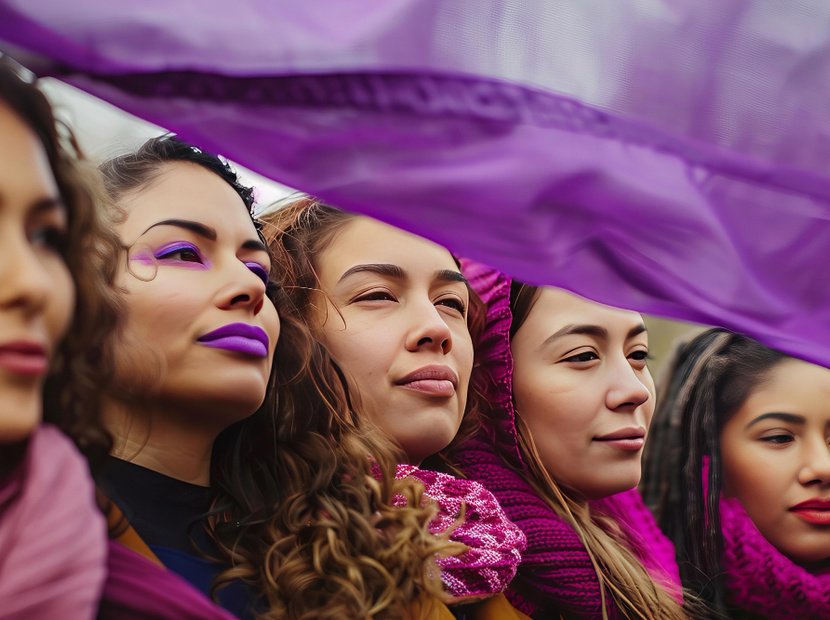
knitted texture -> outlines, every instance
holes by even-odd
[[[723,566],[728,605],[774,620],[794,620],[825,619],[830,617],[830,574],[826,571],[811,572],[797,565],[783,555],[763,537],[736,499],[721,499],[720,510],[724,540]]]
[[[609,497],[589,502],[592,511],[598,511],[612,518],[620,525],[627,546],[631,549],[646,568],[653,580],[682,604],[683,600],[680,575],[674,546],[660,529],[637,489],[632,489]]]
[[[494,495],[477,482],[455,478],[451,475],[425,470],[409,465],[398,465],[397,478],[410,476],[422,482],[425,487],[424,495],[436,502],[438,509],[437,516],[430,522],[430,533],[439,534],[450,531],[449,539],[467,546],[468,550],[458,556],[437,557],[442,580],[446,590],[455,598],[484,597],[504,591],[516,573],[526,541],[523,532],[508,519]],[[396,496],[394,505],[405,505],[406,501],[403,496]]]

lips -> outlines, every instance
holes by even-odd
[[[394,382],[396,385],[431,396],[440,397],[450,397],[455,394],[458,383],[458,376],[450,367],[443,365],[430,365],[419,369]]]
[[[28,340],[17,340],[0,345],[0,367],[11,373],[26,376],[42,376],[47,372],[49,365],[49,357],[44,346],[34,341]]]
[[[267,357],[268,353],[269,338],[264,330],[258,327],[242,323],[232,323],[219,328],[198,338],[198,342],[205,346],[260,357]]]
[[[594,437],[594,441],[600,442],[606,445],[626,451],[638,451],[644,446],[645,438],[645,429],[638,427],[628,427],[602,436]]]
[[[807,522],[818,525],[830,525],[830,499],[814,498],[791,507],[789,510]]]

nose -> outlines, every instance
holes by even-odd
[[[220,309],[251,309],[254,316],[261,311],[264,304],[266,286],[262,279],[240,260],[234,258],[227,269],[224,269],[221,277],[225,280],[217,295],[216,304]]]
[[[647,385],[643,382],[627,359],[624,357],[616,361],[609,369],[609,388],[606,394],[606,404],[609,409],[625,413],[632,413],[639,407],[653,397]]]
[[[53,284],[52,279],[37,253],[33,251],[31,244],[22,235],[4,235],[0,243],[0,302],[0,308],[7,310],[19,310],[27,319],[43,312]]]
[[[804,485],[818,484],[823,485],[830,483],[830,448],[827,444],[822,433],[822,436],[805,443],[805,450],[804,461],[799,471],[798,478],[799,482]]]
[[[449,327],[431,301],[427,299],[427,303],[414,304],[411,308],[407,318],[410,322],[411,326],[407,333],[405,346],[407,350],[413,352],[423,349],[433,349],[447,355],[452,350],[452,336]]]

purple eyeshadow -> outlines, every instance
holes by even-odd
[[[268,286],[269,276],[267,272],[263,266],[257,263],[250,262],[246,262],[245,265],[264,282]]]

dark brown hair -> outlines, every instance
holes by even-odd
[[[99,182],[92,168],[85,165],[82,155],[69,129],[56,124],[50,105],[42,93],[33,85],[24,81],[8,59],[0,60],[0,98],[33,132],[42,144],[68,214],[68,230],[64,256],[77,292],[73,319],[66,336],[57,351],[44,388],[44,421],[56,424],[71,438],[92,464],[97,464],[109,451],[111,439],[101,423],[101,393],[112,377],[112,369],[103,353],[104,346],[118,325],[118,303],[112,288],[115,277],[115,269],[102,269],[105,255],[117,247],[118,241],[101,223],[95,200],[100,197]]]
[[[723,543],[719,507],[722,485],[720,434],[725,424],[753,392],[767,380],[772,369],[788,358],[785,354],[765,346],[749,337],[718,328],[706,331],[679,348],[662,388],[645,456],[644,478],[641,485],[644,498],[654,511],[661,528],[675,544],[684,586],[719,615],[726,617],[722,565]],[[708,494],[703,492],[703,466],[708,461]]]

